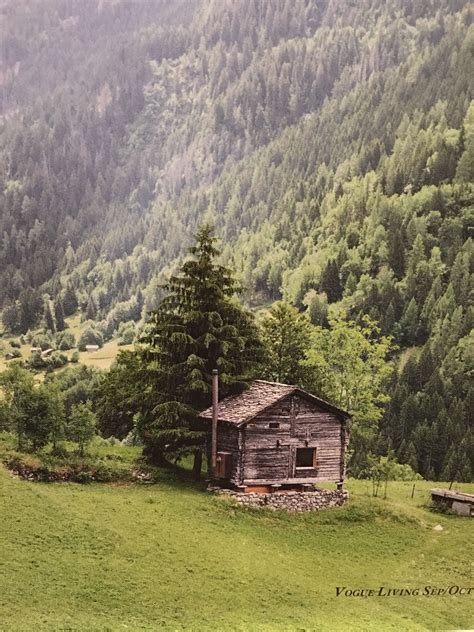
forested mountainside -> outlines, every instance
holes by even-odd
[[[314,323],[326,324],[327,312],[340,305],[355,319],[365,312],[379,322],[383,333],[393,335],[402,352],[401,370],[394,378],[391,403],[382,425],[383,441],[426,477],[472,477],[474,392],[468,380],[472,377],[473,273],[472,224],[474,205],[473,9],[468,1],[452,0],[3,0],[0,7],[4,24],[0,78],[2,90],[0,141],[0,303],[5,327],[13,333],[24,333],[43,319],[46,294],[67,314],[79,308],[109,338],[123,321],[137,320],[161,298],[160,284],[202,221],[212,222],[224,243],[225,259],[240,273],[246,302],[257,306],[282,297],[309,313]]]

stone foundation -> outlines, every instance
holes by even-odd
[[[255,508],[266,508],[272,510],[282,510],[292,512],[297,512],[316,511],[327,508],[344,505],[348,501],[349,495],[347,491],[315,489],[314,491],[301,492],[297,491],[279,491],[272,493],[244,493],[226,489],[214,488],[210,488],[210,491],[220,495],[230,497],[241,506]]]

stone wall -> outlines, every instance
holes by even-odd
[[[345,504],[349,497],[349,493],[346,491],[316,489],[313,491],[302,492],[296,491],[279,491],[271,493],[244,493],[231,490],[214,488],[210,490],[223,496],[229,497],[242,506],[254,508],[266,508],[272,510],[282,510],[294,512],[316,511],[330,507],[341,506]]]

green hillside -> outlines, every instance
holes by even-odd
[[[123,486],[27,483],[13,478],[0,468],[0,617],[2,630],[19,632],[25,630],[275,630],[428,630],[472,627],[472,594],[401,596],[364,598],[336,596],[336,587],[356,589],[407,588],[435,589],[472,586],[472,548],[469,519],[430,513],[424,507],[428,485],[418,481],[414,500],[410,499],[412,483],[389,483],[387,500],[369,498],[364,482],[350,482],[351,505],[306,516],[244,510],[169,477],[155,486]]]
[[[0,301],[5,327],[16,336],[43,324],[55,328],[58,314],[72,315],[78,309],[106,342],[116,336],[122,324],[137,321],[163,297],[160,286],[202,221],[213,222],[224,244],[224,259],[239,272],[246,302],[255,307],[284,297],[319,324],[326,325],[326,303],[330,314],[342,307],[354,320],[366,313],[379,322],[383,333],[392,335],[401,350],[417,347],[391,385],[392,401],[381,426],[380,453],[392,447],[400,461],[408,463],[428,479],[471,480],[474,472],[472,361],[473,202],[474,198],[473,11],[469,1],[343,0],[178,0],[174,1],[4,0],[0,7],[8,35],[2,43],[0,150]]]

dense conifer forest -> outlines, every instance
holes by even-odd
[[[18,336],[42,324],[49,330],[64,330],[64,318],[80,310],[93,332],[106,340],[159,305],[164,283],[188,249],[199,225],[211,222],[222,241],[222,262],[236,271],[247,307],[258,308],[283,299],[324,329],[340,309],[357,323],[367,314],[397,346],[388,407],[380,423],[379,454],[393,450],[397,458],[430,479],[472,480],[474,469],[472,358],[473,301],[474,131],[473,77],[474,33],[472,5],[464,0],[4,0],[0,7],[4,24],[0,73],[0,306],[5,331]]]

